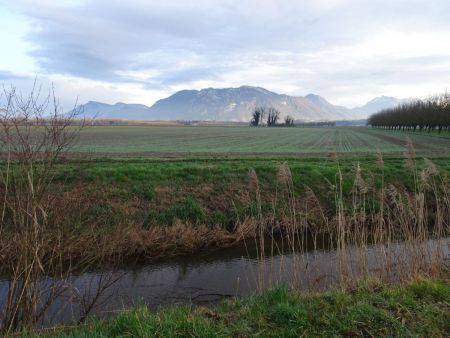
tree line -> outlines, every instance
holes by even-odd
[[[296,124],[296,126],[303,127],[332,127],[336,126],[336,122],[334,121],[316,121],[314,122],[301,122]]]
[[[366,124],[372,127],[396,130],[410,130],[429,131],[437,130],[440,134],[443,130],[450,131],[450,93],[447,92],[442,94],[432,96],[424,100],[418,100],[403,104],[393,108],[383,110],[370,116]]]

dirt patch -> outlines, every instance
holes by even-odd
[[[155,187],[155,192],[159,194],[173,194],[175,192],[175,188],[170,186],[164,185],[165,186],[159,185]]]

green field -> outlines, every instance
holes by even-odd
[[[352,127],[262,128],[238,127],[211,127],[181,126],[177,127],[155,126],[116,126],[100,127],[96,126],[85,129],[81,134],[79,141],[73,150],[81,152],[89,152],[97,155],[162,157],[212,155],[225,156],[229,155],[238,157],[243,156],[292,156],[311,157],[322,156],[334,151],[344,156],[368,154],[374,154],[379,150],[386,155],[400,155],[404,152],[405,139],[407,135],[411,138],[418,154],[425,156],[443,156],[450,155],[450,138],[434,135],[390,131],[370,129],[362,127]]]

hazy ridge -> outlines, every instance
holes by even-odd
[[[297,120],[347,120],[364,119],[369,115],[383,109],[393,107],[405,101],[403,100],[386,96],[378,97],[359,107],[351,109],[342,106],[334,105],[319,95],[311,94],[304,96],[291,96],[270,91],[260,87],[243,86],[238,88],[230,88],[218,89],[210,88],[199,90],[182,90],[166,98],[159,100],[150,107],[140,104],[128,104],[120,102],[112,105],[99,102],[91,101],[81,106],[86,117],[96,117],[102,119],[158,120],[187,120],[220,121],[249,121],[252,108],[258,106],[269,106],[278,109],[282,116],[290,115]]]

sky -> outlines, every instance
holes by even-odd
[[[377,96],[387,95],[399,98],[422,97],[450,89],[450,1],[446,0],[166,0],[131,0],[127,1],[107,0],[0,0],[0,84],[7,87],[14,86],[23,91],[28,91],[35,79],[46,88],[52,84],[62,104],[68,106],[89,101],[139,103],[149,105],[182,89],[223,88],[245,85],[258,86],[280,93],[302,96],[314,92],[333,103],[352,107],[361,105]]]

